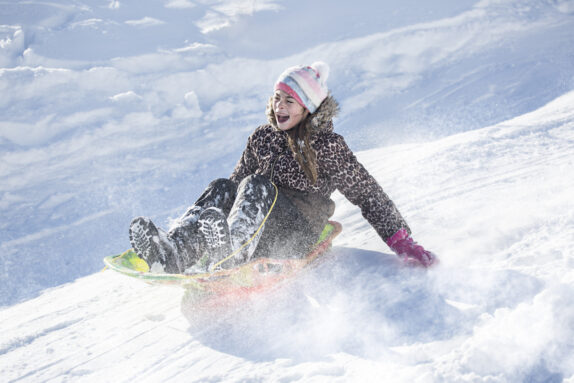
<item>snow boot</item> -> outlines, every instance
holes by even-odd
[[[195,264],[199,257],[201,245],[199,236],[197,230],[197,224],[191,224],[176,226],[167,233],[161,229],[156,227],[150,219],[145,217],[138,217],[133,220],[130,226],[130,241],[134,250],[138,256],[146,261],[152,271],[156,271],[170,273],[184,273],[186,269]]]
[[[231,245],[229,228],[224,214],[219,208],[211,207],[204,210],[200,215],[198,221],[199,226],[198,229],[203,238],[204,248],[209,258],[208,266],[217,264],[220,261],[231,254]],[[225,262],[224,267],[232,267],[234,266],[233,262]]]
[[[202,238],[198,231],[198,225],[197,221],[193,222],[184,222],[180,225],[172,228],[167,234],[167,238],[175,250],[173,257],[179,273],[185,273],[191,266],[195,265],[201,256],[201,251],[203,247]]]
[[[150,219],[146,217],[138,217],[132,220],[129,231],[130,242],[134,250],[139,257],[146,261],[152,271],[166,272],[171,273],[179,271],[175,262],[173,246],[168,239],[165,231],[158,229]]]

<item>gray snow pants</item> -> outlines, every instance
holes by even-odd
[[[251,239],[251,241],[236,257],[236,263],[246,262],[251,259],[260,257],[283,258],[300,258],[306,255],[320,234],[311,225],[291,200],[279,188],[275,205],[273,203],[276,193],[276,189],[266,177],[258,175],[247,176],[238,186],[228,179],[217,179],[212,181],[195,203],[180,220],[193,220],[204,208],[213,207],[221,209],[226,215],[231,237],[232,249],[235,250]],[[267,220],[257,235],[255,235],[272,206],[272,210]]]

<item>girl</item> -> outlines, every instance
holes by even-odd
[[[235,256],[221,263],[221,267],[231,267],[256,257],[267,256],[275,258],[304,256],[315,242],[336,206],[329,196],[337,189],[351,202],[359,206],[364,217],[393,251],[407,260],[428,267],[437,261],[433,254],[414,242],[410,235],[411,231],[396,207],[376,181],[358,161],[341,136],[333,132],[333,119],[339,111],[338,104],[328,91],[326,84],[329,67],[323,63],[316,63],[309,66],[290,67],[279,76],[267,106],[268,123],[257,128],[249,137],[246,148],[229,179],[219,179],[212,182],[193,206],[178,220],[173,228],[167,232],[157,228],[147,217],[134,218],[130,227],[130,241],[137,254],[148,262],[153,271],[176,273],[203,271],[211,265],[217,264],[231,253]]]

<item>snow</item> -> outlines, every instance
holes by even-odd
[[[101,381],[213,381],[574,382],[574,200],[574,70],[574,3],[570,0],[444,0],[431,2],[358,0],[353,2],[167,0],[143,3],[135,0],[4,1],[0,8],[0,217],[0,375],[5,382]],[[182,214],[211,179],[229,176],[252,129],[265,122],[264,109],[274,80],[286,67],[323,60],[331,65],[328,85],[343,109],[334,126],[395,202],[413,230],[415,240],[439,255],[441,265],[428,271],[403,267],[354,207],[336,193],[336,216],[344,227],[327,262],[281,288],[215,317],[196,313],[181,289],[150,286],[103,269],[102,258],[129,248],[127,229],[132,216],[146,215],[164,226]]]

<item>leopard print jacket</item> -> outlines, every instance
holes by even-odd
[[[335,190],[339,191],[352,203],[360,207],[363,216],[374,228],[385,242],[400,229],[405,228],[410,234],[410,229],[394,204],[381,187],[357,159],[347,145],[343,137],[333,132],[332,119],[338,111],[338,104],[330,95],[311,117],[314,130],[311,144],[317,155],[318,177],[316,184],[311,184],[293,155],[288,145],[286,133],[278,129],[274,124],[275,119],[272,109],[268,107],[267,112],[270,123],[259,127],[249,137],[246,147],[230,178],[233,182],[238,183],[248,175],[255,174],[267,176],[280,188],[285,188],[308,196],[317,195],[328,199]],[[302,211],[305,216],[312,217],[315,213]]]

